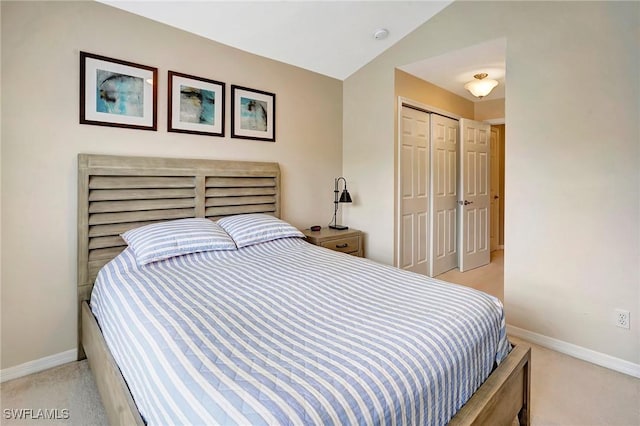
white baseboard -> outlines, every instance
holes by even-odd
[[[74,361],[77,359],[77,349],[73,349],[56,354],[39,359],[27,362],[23,364],[1,370],[0,371],[0,383],[25,376]]]
[[[640,365],[615,357],[589,349],[530,331],[513,326],[507,324],[507,334],[544,347],[600,366],[632,376],[640,379]]]

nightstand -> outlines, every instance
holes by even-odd
[[[305,234],[306,239],[309,243],[327,248],[335,251],[339,251],[359,257],[364,257],[363,238],[363,232],[354,229],[342,230],[336,230],[324,227],[319,231],[312,231],[308,229],[301,231]]]

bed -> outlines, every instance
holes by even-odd
[[[311,424],[510,424],[516,416],[521,424],[529,424],[530,349],[520,344],[506,354],[502,311],[493,298],[472,290],[435,281],[425,288],[426,278],[308,244],[298,237],[280,238],[237,249],[191,253],[140,267],[120,234],[141,226],[189,218],[221,219],[247,214],[280,216],[280,170],[276,163],[104,156],[81,154],[78,158],[78,248],[79,358],[86,354],[111,424],[134,424],[155,423],[154,414],[172,423]],[[114,329],[133,333],[135,323],[167,321],[150,334],[158,335],[170,328],[178,343],[169,344],[175,356],[155,355],[152,346],[164,346],[145,336],[117,336],[102,318],[100,327],[95,317],[114,311],[136,314],[122,317]],[[194,337],[204,329],[180,327],[212,306],[212,315],[223,315],[202,326],[215,343],[193,344]],[[121,363],[124,358],[164,357],[166,377],[140,362],[136,369]],[[92,293],[94,302],[99,299],[142,300],[138,305],[89,306]],[[465,343],[450,330],[457,328],[467,336],[485,329],[483,344]],[[444,293],[456,303],[440,306],[438,300],[419,305],[432,292]],[[183,295],[189,303],[178,310],[166,301],[167,295]],[[488,306],[488,313],[473,317],[464,313],[481,309]],[[182,380],[170,367],[191,372]],[[182,356],[190,359],[191,368],[175,361]],[[158,280],[163,291],[150,296]],[[488,323],[468,324],[486,315]],[[472,368],[461,363],[467,357],[476,367]],[[147,313],[145,319],[137,319],[138,311]],[[135,288],[121,283],[142,283]],[[439,342],[434,346],[425,345],[429,340]],[[197,403],[191,394],[200,393]]]

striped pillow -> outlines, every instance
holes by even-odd
[[[121,236],[134,252],[137,264],[142,265],[176,256],[205,251],[218,250],[236,250],[236,245],[229,235],[218,225],[209,219],[201,218],[190,218],[156,223],[133,229],[125,232]]]
[[[233,239],[238,248],[282,238],[295,237],[304,238],[304,234],[296,228],[284,221],[270,215],[257,213],[255,214],[248,214],[231,216],[220,219],[217,222]]]

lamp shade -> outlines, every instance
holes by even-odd
[[[484,73],[474,75],[474,80],[469,82],[465,84],[464,88],[470,92],[475,96],[479,98],[486,96],[498,85],[498,81],[491,79],[487,79],[488,74]]]
[[[352,201],[351,197],[349,193],[345,187],[342,192],[340,196],[339,201],[341,203],[351,203]]]

